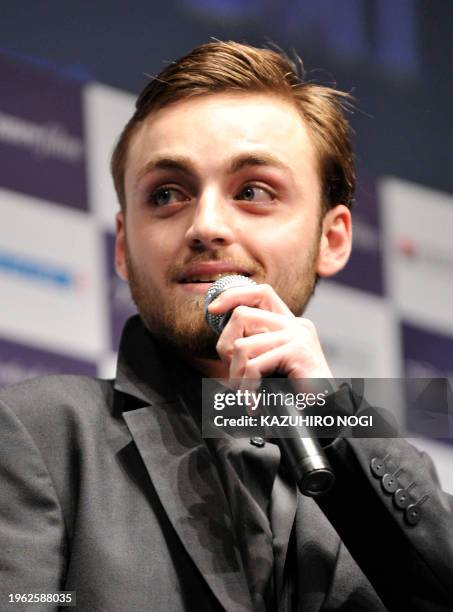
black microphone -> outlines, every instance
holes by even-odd
[[[317,438],[312,435],[308,427],[292,427],[291,437],[280,437],[278,430],[273,430],[274,438],[278,445],[288,470],[295,481],[301,493],[307,496],[314,497],[326,493],[334,483],[334,474]],[[219,336],[230,319],[232,311],[219,315],[214,315],[208,312],[208,308],[214,299],[229,288],[253,285],[257,284],[251,279],[241,275],[228,275],[217,280],[208,290],[205,300],[205,317],[208,325]],[[288,415],[292,414],[289,406],[284,405],[279,409],[281,414],[284,409]],[[282,377],[277,374],[265,377],[265,379]],[[270,385],[264,382],[265,387]]]

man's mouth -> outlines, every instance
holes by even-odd
[[[176,279],[177,282],[184,291],[193,294],[205,294],[214,282],[223,277],[233,275],[243,275],[248,277],[252,276],[251,270],[239,265],[236,265],[231,262],[209,261],[188,266]]]
[[[183,284],[194,284],[198,283],[211,284],[223,277],[232,275],[233,274],[238,274],[238,272],[229,271],[231,272],[227,272],[215,274],[199,274],[191,276],[183,277],[179,282]],[[241,274],[248,277],[251,276],[249,273],[242,272]]]

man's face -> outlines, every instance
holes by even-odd
[[[243,274],[271,285],[294,313],[300,315],[313,291],[316,276],[321,227],[321,188],[314,148],[307,128],[294,107],[279,99],[266,95],[217,94],[182,101],[150,115],[132,138],[125,171],[126,214],[117,216],[116,268],[129,282],[134,300],[142,317],[150,331],[179,350],[196,357],[214,357],[216,340],[204,321],[203,309],[205,293],[213,281],[225,274]]]

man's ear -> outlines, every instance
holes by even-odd
[[[328,277],[333,275],[340,271],[346,264],[350,256],[352,244],[352,227],[350,210],[344,204],[338,204],[327,212],[324,217],[322,224],[322,231],[316,270],[319,276],[324,277]]]
[[[116,229],[115,252],[115,268],[118,275],[124,280],[128,280],[126,261],[126,246],[125,223],[123,212],[118,212],[116,215]]]

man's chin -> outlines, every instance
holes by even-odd
[[[218,361],[219,357],[216,348],[218,337],[204,322],[196,326],[193,321],[189,321],[186,326],[180,322],[176,325],[155,324],[157,322],[141,314],[142,319],[146,327],[157,340],[171,350],[176,352],[184,358],[214,359]]]

